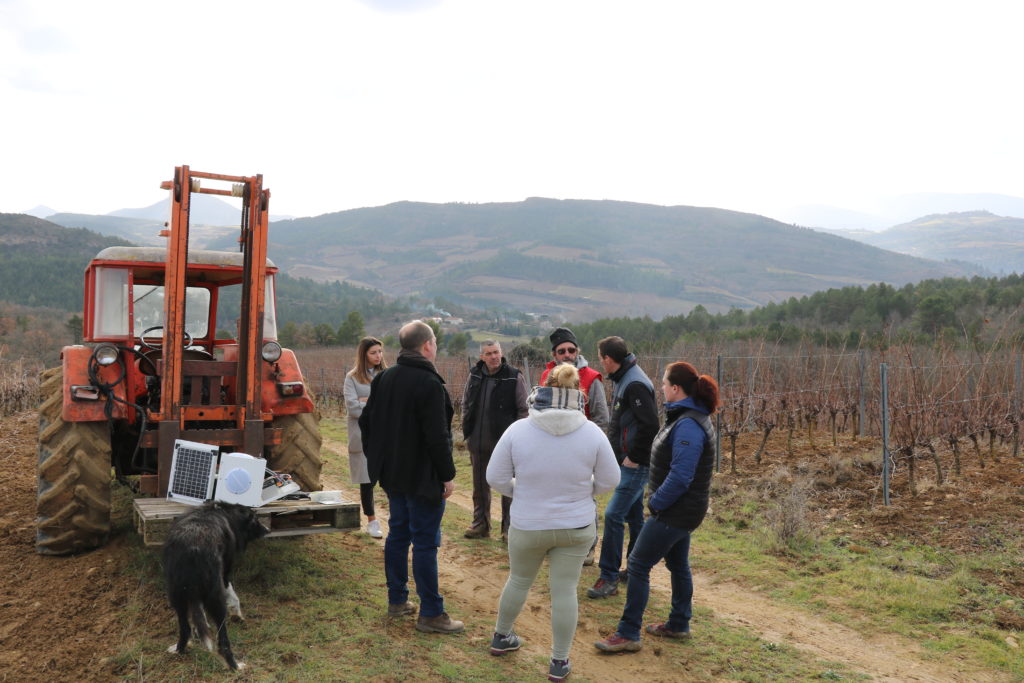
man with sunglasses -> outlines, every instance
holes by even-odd
[[[554,330],[549,337],[552,347],[553,360],[548,362],[540,380],[540,386],[544,385],[551,370],[558,364],[567,363],[574,365],[579,372],[580,384],[580,391],[586,398],[585,413],[588,419],[595,423],[603,432],[607,431],[609,413],[607,400],[601,374],[589,366],[588,362],[578,350],[577,338],[569,328],[559,327]],[[584,563],[586,567],[594,564],[597,539],[596,536]],[[600,521],[597,516],[596,523]]]
[[[553,360],[548,362],[540,380],[540,386],[544,385],[551,370],[558,364],[567,363],[574,365],[580,373],[580,390],[587,398],[585,409],[586,416],[606,432],[609,416],[607,400],[601,374],[589,366],[588,361],[579,353],[576,337],[569,328],[559,327],[554,330],[549,337],[552,347]]]

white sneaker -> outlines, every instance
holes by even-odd
[[[371,537],[376,538],[382,538],[383,534],[381,530],[379,520],[375,520],[368,522],[367,528],[367,532]]]

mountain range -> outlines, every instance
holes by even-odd
[[[895,253],[809,229],[789,225],[757,215],[712,208],[670,207],[625,202],[531,198],[522,202],[475,204],[436,204],[405,202],[271,223],[271,256],[291,274],[325,280],[339,278],[397,295],[439,296],[463,304],[514,308],[578,321],[613,316],[649,316],[656,318],[688,311],[699,304],[713,312],[759,305],[834,287],[882,282],[899,285],[928,278],[980,274],[984,269],[964,263],[939,263]]]
[[[824,205],[807,205],[795,207],[779,212],[774,216],[784,221],[811,227],[832,230],[878,231],[913,221],[923,216],[951,213],[986,211],[1003,216],[1024,218],[1024,198],[992,193],[910,193],[883,198],[872,203],[870,207],[857,209]]]
[[[978,265],[996,274],[1007,274],[1013,272],[1024,272],[1024,219],[993,214],[987,211],[971,211],[926,216],[879,232],[859,231],[831,231],[835,234],[864,242],[884,249],[935,260],[957,259]]]
[[[679,206],[668,207],[626,202],[533,198],[520,202],[478,204],[402,202],[271,223],[269,255],[289,275],[323,281],[342,280],[397,296],[415,295],[446,300],[481,308],[507,308],[578,321],[607,317],[680,314],[701,305],[713,312],[755,306],[834,287],[882,282],[897,285],[929,278],[967,276],[986,272],[969,263],[931,261],[886,250],[844,237],[782,223],[762,216],[720,209]],[[61,222],[129,239],[157,225],[144,215],[88,217],[78,214],[59,214]],[[235,233],[208,232],[207,248],[235,249]]]
[[[28,213],[65,227],[83,227],[100,233],[124,238],[141,245],[164,245],[159,233],[170,216],[170,199],[166,198],[151,205],[139,208],[119,209],[103,215],[58,212],[56,213],[44,206],[36,207]],[[204,230],[194,232],[198,245],[202,246],[213,240],[237,233],[241,212],[241,202],[234,200],[228,201],[207,194],[193,194],[191,198],[190,216],[193,226],[204,226]],[[271,215],[271,220],[283,220],[291,217]],[[49,210],[50,214],[42,215]]]

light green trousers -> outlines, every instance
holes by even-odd
[[[593,524],[580,529],[564,529],[529,531],[510,527],[508,538],[510,573],[499,600],[499,610],[495,630],[502,635],[512,632],[516,618],[520,613],[545,557],[549,557],[549,581],[551,601],[552,659],[567,660],[577,625],[578,617],[577,589],[583,562],[597,533]]]

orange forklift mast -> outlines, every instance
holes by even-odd
[[[163,353],[161,376],[160,411],[151,417],[158,423],[159,482],[158,495],[166,495],[170,473],[174,442],[181,437],[187,423],[195,424],[207,421],[234,422],[235,430],[219,430],[220,438],[216,439],[245,453],[260,457],[266,442],[263,424],[274,416],[261,410],[260,370],[265,294],[265,274],[267,251],[269,191],[262,188],[262,174],[251,177],[206,173],[192,170],[187,166],[176,167],[173,180],[162,183],[160,187],[171,191],[171,218],[167,238]],[[191,194],[204,194],[241,197],[243,204],[239,243],[243,258],[243,274],[237,358],[235,362],[235,406],[194,405],[183,402],[184,377],[221,371],[202,361],[186,360],[185,310],[190,228]],[[231,183],[231,190],[202,187],[203,180]]]

